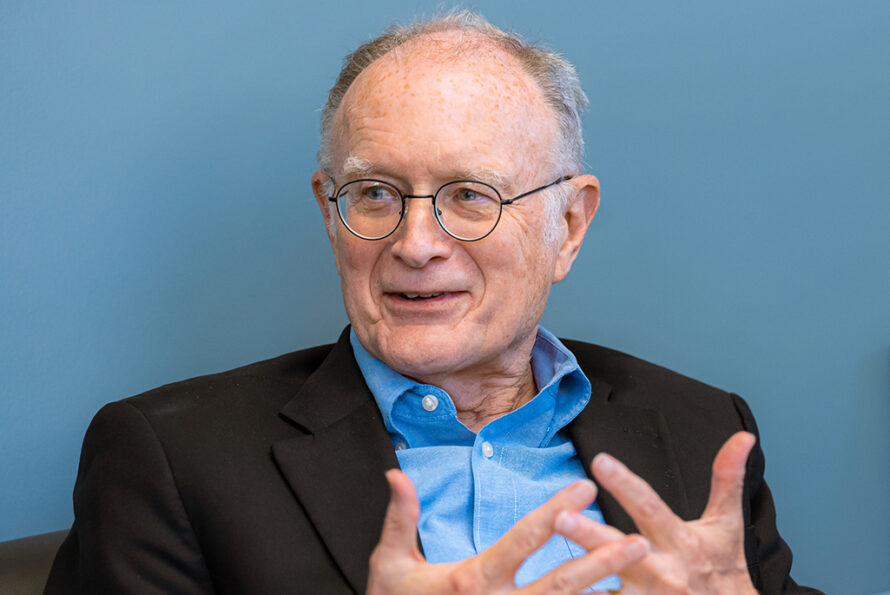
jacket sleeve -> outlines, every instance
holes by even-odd
[[[781,537],[776,526],[776,512],[770,491],[764,480],[765,459],[760,445],[758,429],[752,413],[743,399],[737,395],[732,395],[733,402],[742,420],[744,429],[754,434],[759,439],[749,457],[747,465],[743,499],[743,510],[745,521],[745,540],[746,554],[753,583],[758,591],[765,594],[782,593],[804,593],[819,594],[821,591],[798,585],[790,576],[792,561],[791,550]]]
[[[104,406],[94,418],[85,436],[74,494],[75,522],[57,554],[45,590],[46,594],[89,593],[187,594],[210,593],[213,589],[208,571],[163,448],[146,417],[133,404],[123,401]]]

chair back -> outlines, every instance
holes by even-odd
[[[7,595],[42,595],[56,553],[69,530],[60,531],[0,542],[0,593]]]

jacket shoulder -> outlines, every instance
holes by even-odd
[[[330,353],[333,343],[296,351],[229,370],[200,376],[170,383],[122,400],[140,411],[149,419],[168,418],[181,418],[189,413],[207,413],[211,411],[227,411],[231,413],[250,409],[276,413],[299,389]]]
[[[661,403],[665,398],[676,397],[686,401],[690,398],[718,399],[730,399],[730,393],[685,375],[620,351],[594,344],[568,339],[560,339],[576,357],[581,368],[589,378],[594,378],[609,384],[613,391],[612,398],[622,399],[634,395],[636,399],[644,401],[654,399]]]

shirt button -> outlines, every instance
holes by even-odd
[[[398,451],[406,449],[407,447],[406,443],[401,441],[396,443],[395,448]]]
[[[421,404],[424,410],[428,412],[432,412],[436,410],[438,406],[438,399],[433,395],[427,395],[422,398]]]
[[[491,443],[486,441],[481,444],[482,455],[486,458],[491,458],[494,453],[494,449]]]

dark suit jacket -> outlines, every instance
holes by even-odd
[[[364,591],[369,556],[378,539],[389,494],[383,471],[399,466],[379,412],[353,357],[346,330],[335,345],[316,347],[219,374],[179,382],[104,407],[94,418],[85,437],[74,495],[75,522],[54,563],[46,593],[343,593]],[[585,466],[600,450],[612,453],[649,482],[678,515],[690,520],[701,515],[709,494],[711,462],[722,443],[737,430],[757,431],[753,417],[742,399],[613,350],[566,340],[594,387],[589,404],[567,429]],[[748,464],[744,501],[746,553],[754,583],[766,593],[791,592],[799,589],[789,576],[792,554],[777,532],[772,499],[763,478],[763,455],[756,446]],[[598,497],[606,521],[624,531],[635,531],[632,521],[606,492]]]

